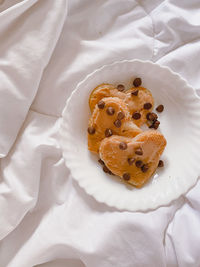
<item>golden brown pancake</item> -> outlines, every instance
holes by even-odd
[[[155,171],[158,165],[160,157],[162,154],[166,145],[166,140],[164,136],[159,132],[155,130],[150,130],[141,133],[134,138],[127,137],[114,135],[108,138],[106,138],[101,142],[99,150],[100,157],[101,159],[112,173],[119,176],[127,183],[139,188],[143,186],[149,179]]]

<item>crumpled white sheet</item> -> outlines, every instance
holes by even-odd
[[[67,99],[77,83],[93,70],[103,65],[117,60],[138,58],[150,60],[168,66],[183,76],[195,89],[200,90],[200,59],[200,0],[137,0],[92,0],[58,0],[5,0],[0,2],[0,165],[0,267],[29,267],[33,266],[50,267],[80,267],[84,266],[93,267],[138,267],[149,266],[162,267],[167,266],[200,267],[200,182],[186,195],[175,201],[169,206],[145,213],[122,212],[98,203],[84,192],[72,178],[64,163],[58,143],[58,131],[61,114]]]

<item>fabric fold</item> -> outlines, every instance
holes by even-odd
[[[13,144],[26,116],[30,106],[36,94],[44,69],[48,63],[61,32],[66,14],[67,6],[66,0],[54,1],[48,0],[42,1],[31,0],[21,2],[1,13],[0,14],[0,37],[1,41],[0,56],[0,137],[0,157],[5,157]]]

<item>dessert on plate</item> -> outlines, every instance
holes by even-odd
[[[157,130],[159,126],[158,115],[152,111],[154,106],[154,100],[151,92],[147,89],[141,86],[142,82],[140,78],[136,78],[133,82],[133,87],[125,91],[124,85],[120,84],[116,86],[108,83],[99,85],[91,92],[89,99],[89,105],[92,114],[88,126],[88,149],[94,153],[99,153],[100,158],[99,162],[103,165],[104,172],[119,176],[124,182],[140,188],[147,182],[158,167],[163,167],[164,163],[160,158],[166,146],[166,138]],[[156,109],[157,112],[161,112],[165,109],[163,105],[159,105]],[[148,125],[150,130],[143,131],[140,127],[145,124]]]

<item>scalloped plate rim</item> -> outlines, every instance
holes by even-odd
[[[106,64],[98,68],[92,72],[86,75],[85,78],[78,83],[67,100],[65,106],[63,110],[59,128],[59,141],[62,152],[62,155],[64,159],[65,163],[71,174],[73,178],[86,193],[91,196],[97,201],[113,208],[117,208],[119,210],[137,211],[141,212],[145,212],[154,210],[158,208],[167,206],[182,196],[186,194],[195,186],[198,180],[199,176],[195,177],[194,182],[184,190],[183,189],[181,193],[177,192],[176,196],[173,199],[169,200],[168,198],[162,199],[164,201],[160,201],[159,205],[157,202],[152,202],[152,204],[145,208],[146,207],[139,208],[131,207],[131,206],[127,208],[122,207],[118,203],[112,204],[108,202],[110,201],[101,199],[94,194],[91,189],[84,186],[76,175],[73,175],[73,170],[68,163],[68,161],[66,157],[65,159],[64,152],[62,138],[62,134],[63,122],[65,121],[64,116],[72,97],[77,91],[82,84],[84,84],[87,79],[92,76],[96,73],[108,67],[111,67],[118,64],[138,62],[138,63],[154,65],[158,66],[161,68],[166,70],[171,74],[175,76],[180,80],[185,83],[186,86],[191,88],[190,89],[194,92],[194,97],[200,100],[200,98],[194,88],[182,77],[177,73],[172,70],[167,66],[164,66],[160,64],[147,60],[132,59],[130,60],[126,60],[116,61],[109,64]]]

